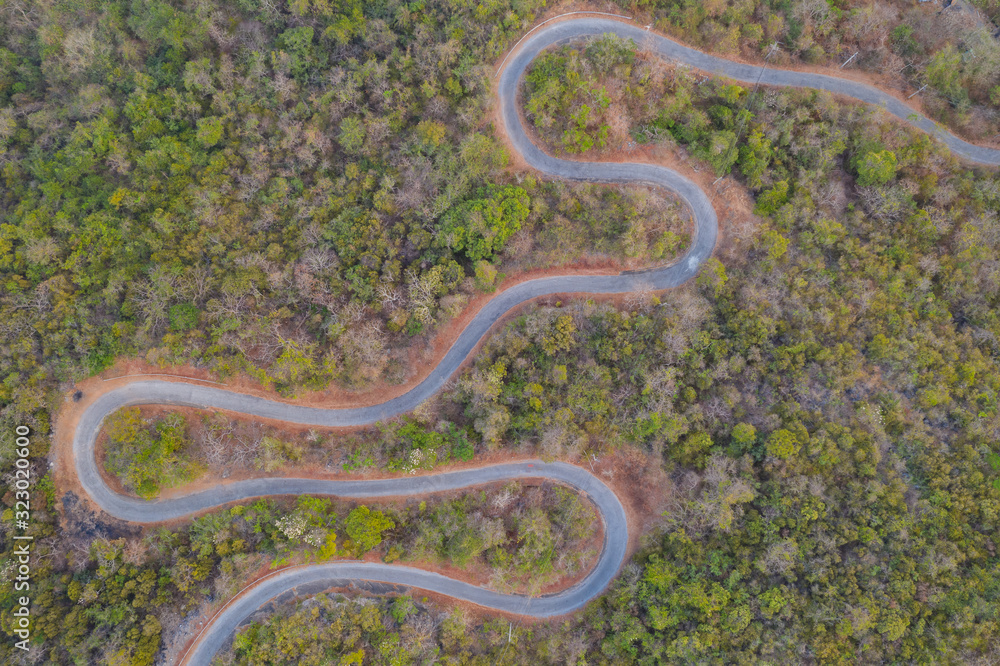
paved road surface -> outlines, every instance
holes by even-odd
[[[378,405],[345,409],[318,409],[273,401],[206,386],[160,381],[137,381],[103,395],[83,414],[73,441],[78,478],[86,492],[110,515],[133,522],[156,523],[241,499],[266,495],[295,494],[326,494],[357,498],[428,493],[513,478],[541,477],[582,489],[596,504],[605,528],[605,542],[597,567],[583,580],[564,592],[538,598],[504,595],[421,570],[394,565],[343,562],[297,568],[272,577],[237,599],[208,627],[188,657],[188,664],[206,664],[244,619],[269,600],[289,590],[319,590],[326,583],[351,579],[400,584],[433,591],[489,608],[541,618],[573,612],[605,589],[623,563],[628,532],[624,509],[614,493],[587,471],[564,463],[525,462],[433,475],[376,481],[341,482],[277,478],[242,481],[171,500],[147,502],[117,495],[102,482],[94,457],[94,444],[104,417],[127,405],[166,404],[230,410],[248,415],[318,426],[347,426],[368,424],[410,411],[437,392],[454,373],[491,326],[510,309],[539,296],[561,293],[618,293],[675,287],[694,277],[703,261],[711,255],[717,239],[717,216],[708,196],[695,183],[667,168],[644,164],[608,164],[571,161],[549,156],[532,143],[521,124],[515,103],[518,84],[530,62],[548,46],[611,32],[655,50],[664,57],[751,84],[762,74],[758,67],[734,63],[686,47],[627,23],[591,17],[567,20],[544,27],[524,41],[502,71],[498,86],[504,128],[514,147],[530,166],[549,176],[582,181],[653,184],[674,192],[690,207],[695,222],[693,242],[687,254],[674,265],[646,272],[613,276],[555,276],[522,283],[498,293],[474,318],[436,368],[410,392]],[[767,69],[760,80],[765,84],[819,88],[885,107],[890,113],[942,139],[955,154],[983,164],[1000,165],[1000,151],[972,145],[944,132],[898,100],[867,85],[823,75]]]
[[[377,563],[339,562],[296,568],[267,580],[241,597],[215,619],[192,651],[188,664],[208,664],[215,653],[229,641],[234,631],[251,614],[274,597],[291,590],[299,590],[306,594],[319,592],[332,586],[332,581],[360,580],[384,582],[428,590],[497,610],[541,618],[565,614],[577,610],[603,591],[617,573],[624,559],[628,538],[627,518],[623,507],[615,494],[598,479],[580,467],[557,462],[528,461],[434,475],[377,481],[339,482],[277,479],[267,480],[261,490],[267,493],[289,493],[330,494],[346,497],[366,497],[424,493],[465,487],[491,481],[511,479],[544,478],[574,487],[584,492],[596,505],[605,529],[603,548],[595,568],[582,580],[566,590],[555,594],[536,597],[499,593],[427,571],[402,566]]]
[[[548,46],[570,42],[585,37],[610,33],[633,40],[639,45],[657,53],[666,59],[738,81],[754,84],[760,76],[761,84],[819,89],[846,96],[883,108],[889,113],[938,138],[955,154],[970,161],[988,165],[1000,165],[1000,150],[975,145],[958,138],[942,127],[918,113],[897,98],[869,85],[832,76],[768,68],[762,74],[761,67],[737,63],[690,48],[629,23],[603,18],[580,18],[555,23],[544,27],[524,41],[501,76],[500,92],[504,103],[503,111],[506,128],[512,137],[517,136],[516,148],[524,153],[529,163],[545,172],[567,177],[574,177],[558,166],[550,171],[547,167],[561,161],[542,157],[542,153],[528,141],[519,127],[513,104],[517,79],[534,57]],[[608,180],[598,175],[586,179]],[[605,166],[595,165],[602,171]]]

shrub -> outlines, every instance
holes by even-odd
[[[884,185],[896,177],[897,159],[896,154],[888,150],[883,150],[875,152],[868,152],[858,163],[858,184],[863,187]]]
[[[396,524],[380,510],[373,511],[362,505],[351,511],[345,522],[345,530],[354,543],[358,553],[365,553],[377,546],[382,542],[384,532],[394,528]]]

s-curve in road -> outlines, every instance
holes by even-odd
[[[562,615],[577,610],[604,590],[616,574],[624,560],[629,535],[626,514],[616,495],[590,472],[570,464],[527,461],[425,476],[372,481],[333,482],[286,479],[263,479],[262,490],[269,493],[333,494],[344,497],[365,498],[437,492],[508,479],[543,478],[576,488],[586,494],[595,503],[604,526],[604,542],[597,564],[585,578],[562,592],[536,597],[500,593],[423,570],[402,566],[363,562],[337,562],[293,568],[279,573],[248,590],[216,616],[188,655],[187,664],[209,664],[212,657],[230,638],[244,620],[274,597],[293,591],[309,594],[354,581],[370,581],[417,588],[434,592],[503,612],[540,618]]]
[[[419,569],[378,563],[344,562],[304,566],[282,571],[251,587],[223,609],[203,631],[181,663],[208,664],[219,648],[226,644],[243,621],[270,600],[287,592],[315,592],[352,581],[367,581],[419,588],[503,612],[542,618],[573,612],[604,591],[624,562],[629,535],[626,511],[614,492],[587,470],[567,463],[532,460],[427,475],[375,480],[342,481],[284,478],[262,478],[217,486],[208,490],[166,500],[149,501],[118,495],[101,478],[95,456],[95,443],[105,418],[125,405],[154,404],[230,410],[252,416],[318,426],[346,425],[367,422],[370,408],[330,410],[291,405],[206,386],[158,381],[137,381],[103,394],[87,407],[78,420],[72,443],[76,469],[82,489],[110,515],[138,523],[155,523],[182,517],[232,502],[267,495],[333,495],[346,498],[367,499],[430,494],[515,479],[542,478],[577,489],[594,503],[603,526],[604,540],[597,563],[584,579],[558,594],[535,597],[500,593]]]
[[[75,467],[82,489],[108,514],[127,521],[153,523],[179,518],[239,500],[267,495],[320,494],[363,499],[432,493],[516,478],[544,478],[579,489],[594,501],[604,526],[605,541],[597,564],[586,578],[561,593],[535,598],[501,594],[419,569],[375,563],[344,562],[298,567],[273,574],[238,597],[211,621],[183,659],[190,664],[206,664],[249,615],[273,598],[290,591],[314,591],[353,579],[416,587],[500,611],[536,617],[548,617],[576,611],[605,589],[622,565],[629,536],[625,510],[615,494],[591,473],[569,464],[528,461],[415,477],[359,481],[271,478],[242,481],[167,500],[144,501],[117,494],[103,482],[95,457],[95,442],[105,417],[124,406],[148,404],[173,405],[222,410],[321,428],[367,425],[411,410],[440,390],[489,330],[508,310],[540,296],[563,293],[609,294],[675,287],[693,278],[714,249],[717,237],[717,215],[708,196],[696,184],[670,169],[649,164],[593,163],[565,160],[548,155],[531,142],[516,107],[518,85],[529,64],[547,47],[585,37],[613,33],[651,47],[665,57],[741,81],[819,88],[882,106],[898,117],[936,135],[958,155],[984,164],[1000,164],[1000,151],[974,146],[942,131],[895,98],[869,86],[831,76],[758,68],[707,55],[624,22],[588,17],[548,24],[522,42],[499,73],[498,91],[503,127],[513,146],[527,164],[548,176],[577,180],[658,185],[675,193],[690,207],[694,221],[693,241],[687,254],[675,264],[640,273],[602,276],[554,276],[522,283],[498,293],[475,316],[435,368],[413,390],[380,404],[343,409],[320,409],[270,400],[223,389],[180,382],[137,380],[100,395],[80,416],[73,440]]]

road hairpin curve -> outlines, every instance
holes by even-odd
[[[179,518],[244,499],[269,495],[312,494],[362,499],[440,492],[511,479],[542,478],[579,489],[594,502],[604,526],[605,540],[596,566],[584,579],[561,593],[532,598],[500,593],[411,567],[377,563],[337,562],[296,567],[273,574],[236,598],[208,624],[184,658],[190,664],[207,664],[245,619],[269,600],[290,590],[317,591],[342,581],[361,580],[401,585],[435,592],[499,611],[543,618],[574,612],[605,590],[624,562],[629,534],[625,511],[616,494],[590,472],[568,463],[519,462],[413,477],[359,481],[271,478],[241,481],[167,500],[145,501],[116,494],[102,479],[95,456],[95,444],[104,419],[122,407],[134,405],[172,405],[221,410],[302,425],[322,427],[364,426],[408,412],[438,392],[506,312],[538,297],[562,293],[615,294],[676,287],[692,279],[715,248],[719,222],[709,196],[695,183],[669,168],[648,164],[584,162],[561,159],[547,154],[530,140],[517,109],[517,86],[530,63],[547,47],[609,33],[637,42],[665,58],[743,82],[822,89],[873,104],[944,142],[955,155],[988,165],[1000,165],[1000,151],[970,144],[947,132],[894,97],[865,84],[826,75],[761,68],[711,56],[622,21],[591,16],[551,22],[523,39],[501,66],[498,94],[503,129],[513,148],[528,166],[549,177],[591,182],[651,184],[673,192],[689,206],[694,220],[693,242],[685,255],[674,264],[648,271],[601,276],[555,276],[523,282],[497,293],[473,318],[435,368],[413,390],[380,404],[342,409],[325,409],[280,402],[209,386],[158,380],[137,380],[103,394],[84,410],[74,434],[73,453],[79,483],[92,500],[111,516],[139,523],[154,523]]]

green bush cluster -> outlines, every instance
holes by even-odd
[[[162,488],[170,488],[193,480],[201,471],[200,466],[188,459],[185,450],[190,443],[185,418],[178,414],[171,414],[162,419],[144,419],[139,408],[127,408],[115,413],[108,419],[106,430],[108,441],[105,453],[105,466],[108,471],[118,477],[126,488],[145,498],[155,497]]]

